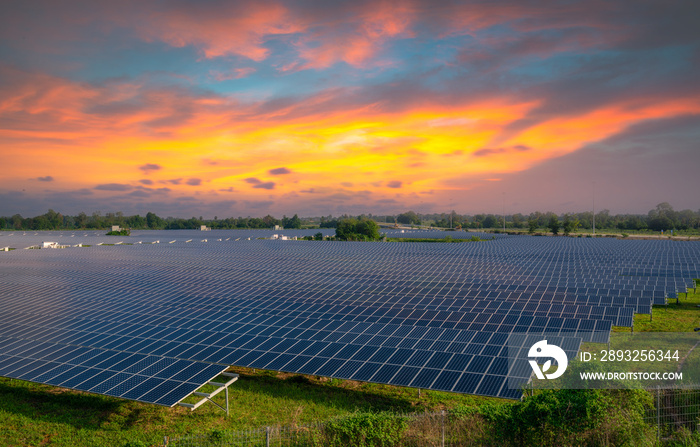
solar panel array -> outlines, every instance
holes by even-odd
[[[511,384],[528,382],[531,369],[509,367],[507,337],[514,333],[546,334],[549,341],[557,340],[573,358],[582,341],[607,342],[612,325],[631,326],[633,312],[650,313],[651,303],[664,303],[666,295],[685,290],[700,273],[700,243],[688,242],[558,238],[504,237],[488,242],[450,244],[428,243],[370,243],[248,240],[235,231],[207,232],[208,243],[202,242],[200,232],[174,231],[137,234],[128,239],[177,240],[172,244],[116,246],[58,250],[18,250],[0,255],[0,375],[172,406],[231,365],[509,398],[522,394]]]

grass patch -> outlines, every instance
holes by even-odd
[[[639,314],[634,315],[634,331],[655,332],[692,332],[696,327],[700,327],[700,293],[700,280],[695,279],[697,288],[679,296],[678,302],[674,299],[668,299],[668,305],[655,305],[652,309],[652,319],[649,315]],[[614,327],[613,332],[629,332],[632,328],[620,327]]]
[[[194,412],[182,407],[169,408],[0,377],[0,446],[50,445],[57,446],[92,445],[97,446],[124,446],[128,442],[140,442],[146,445],[161,445],[164,436],[180,436],[192,433],[207,433],[213,430],[238,430],[270,425],[298,425],[345,416],[361,412],[388,412],[407,413],[448,409],[460,406],[474,406],[489,402],[509,402],[498,399],[433,391],[422,391],[420,398],[416,389],[311,376],[238,368],[230,368],[241,376],[229,389],[231,415],[227,418],[224,412],[208,402]],[[225,394],[221,393],[213,398],[218,404],[225,405]],[[189,397],[186,402],[196,402],[198,398]]]

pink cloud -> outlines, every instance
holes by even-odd
[[[286,7],[278,3],[261,1],[259,2],[224,3],[215,8],[211,8],[205,3],[193,3],[178,7],[167,7],[162,10],[154,11],[147,17],[133,25],[140,37],[148,41],[161,41],[175,47],[194,46],[200,49],[206,58],[236,55],[241,56],[257,61],[262,61],[268,57],[270,51],[263,45],[268,36],[281,35],[303,31],[303,27],[291,14]]]
[[[243,68],[237,68],[232,70],[228,72],[214,71],[210,71],[209,75],[218,81],[224,81],[244,78],[256,72],[256,69],[252,67],[245,67]]]

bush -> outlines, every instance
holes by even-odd
[[[128,229],[123,229],[119,231],[111,231],[107,233],[106,234],[106,235],[115,236],[130,236],[130,230]]]
[[[379,232],[379,227],[377,223],[370,219],[363,218],[359,220],[353,218],[339,219],[336,230],[336,238],[339,240],[362,241],[372,241],[379,240],[382,236]]]
[[[323,444],[332,447],[343,447],[347,446],[364,447],[389,447],[402,445],[403,434],[408,426],[407,417],[383,413],[376,414],[370,413],[360,413],[328,422],[324,429],[325,439]]]

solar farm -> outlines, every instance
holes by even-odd
[[[501,236],[482,242],[445,243],[266,240],[275,232],[222,230],[205,233],[194,231],[142,231],[121,239],[88,232],[0,235],[0,245],[17,248],[0,256],[0,376],[30,381],[167,406],[175,406],[233,366],[245,367],[511,399],[520,398],[533,370],[512,366],[507,342],[513,334],[528,334],[521,339],[524,350],[543,337],[561,346],[572,359],[583,342],[607,343],[613,326],[633,328],[633,314],[651,314],[652,305],[663,304],[694,286],[693,278],[700,278],[700,242],[629,240],[557,237]],[[445,232],[391,230],[389,237],[445,237]],[[56,241],[67,249],[22,250],[48,240]],[[469,238],[476,233],[450,232],[452,238]],[[319,230],[293,232],[289,235],[311,235]],[[236,380],[229,374],[227,387]]]

